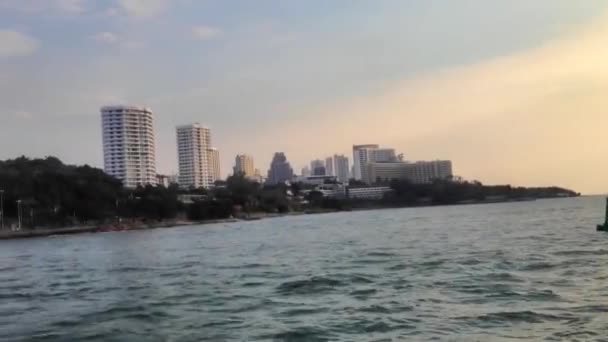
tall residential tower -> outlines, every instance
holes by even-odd
[[[344,183],[349,181],[350,176],[349,161],[348,157],[341,155],[333,155],[334,171],[335,175],[338,181]]]
[[[101,108],[104,163],[104,169],[106,173],[122,181],[124,186],[128,188],[134,188],[140,185],[156,184],[155,141],[153,123],[153,115],[150,109],[142,107],[130,106],[106,106]]]
[[[353,178],[357,180],[362,180],[365,172],[366,165],[370,160],[370,150],[379,148],[379,145],[375,144],[368,144],[364,145],[353,145]]]
[[[336,176],[334,169],[334,159],[332,156],[325,158],[325,175],[330,176]]]
[[[207,149],[209,166],[210,173],[211,179],[211,183],[214,184],[214,182],[219,180],[221,179],[220,168],[220,156],[219,151],[217,148],[211,147]]]
[[[238,154],[235,158],[234,174],[241,173],[246,177],[251,178],[255,177],[255,173],[253,157],[249,155],[244,154]]]
[[[192,187],[196,188],[203,187],[207,188],[212,186],[214,181],[214,176],[210,166],[209,155],[209,151],[211,147],[211,137],[209,128],[204,127],[197,123],[180,126],[177,127],[178,161],[179,167],[179,183],[181,187],[188,188]]]
[[[268,174],[267,183],[272,185],[282,183],[287,181],[291,181],[293,177],[293,170],[284,153],[280,152],[276,152],[274,156],[269,169]]]

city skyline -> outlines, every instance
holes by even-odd
[[[284,153],[277,151],[269,168],[267,180],[269,184],[292,180],[294,176],[333,177],[340,182],[347,183],[351,177],[371,185],[377,180],[409,179],[415,183],[428,182],[434,179],[447,179],[453,177],[451,161],[427,161],[409,162],[403,160],[403,154],[397,155],[395,148],[381,147],[377,144],[353,145],[353,159],[358,161],[353,165],[353,170],[361,168],[358,179],[355,172],[350,174],[349,158],[344,155],[335,154],[325,158],[311,160],[309,169],[306,165],[299,176],[295,173]],[[156,173],[153,114],[149,108],[130,105],[115,105],[101,107],[104,157],[104,170],[109,174],[121,180],[126,187],[131,188],[147,184],[168,186],[171,177]],[[220,170],[220,156],[218,148],[213,147],[210,128],[198,123],[176,126],[176,145],[178,152],[178,174],[174,176],[181,188],[211,188],[216,181],[223,180]],[[240,173],[249,178],[264,182],[254,167],[253,158],[246,154],[236,154],[233,174]]]
[[[351,156],[350,145],[370,141],[405,152],[407,160],[448,159],[458,162],[458,175],[492,184],[560,185],[588,193],[606,192],[608,164],[602,157],[608,152],[600,127],[608,123],[602,109],[608,106],[602,85],[608,81],[605,40],[608,35],[608,1],[598,0],[576,2],[568,0],[443,2],[441,6],[424,0],[333,3],[322,1],[276,5],[273,1],[257,4],[238,0],[228,5],[219,1],[198,2],[177,0],[139,1],[112,0],[68,1],[0,0],[0,75],[0,158],[56,156],[67,162],[103,167],[102,138],[96,109],[105,104],[137,104],[151,108],[155,115],[157,172],[171,175],[177,171],[173,128],[181,123],[200,121],[213,128],[224,178],[232,168],[232,158],[241,151],[251,154],[263,169],[269,164],[275,151],[284,151],[297,171],[312,159],[336,153]]]

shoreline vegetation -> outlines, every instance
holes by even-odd
[[[132,189],[125,189],[120,181],[93,167],[65,165],[58,158],[32,159],[22,157],[12,160],[0,161],[0,193],[2,204],[4,230],[0,230],[0,240],[70,234],[149,229],[256,220],[274,217],[374,209],[511,202],[550,198],[576,197],[581,195],[565,188],[553,187],[523,188],[508,185],[488,186],[476,181],[450,180],[438,180],[430,184],[413,184],[406,180],[378,180],[377,186],[384,186],[390,189],[381,199],[364,199],[327,197],[313,185],[299,183],[272,185],[263,185],[252,181],[241,175],[230,176],[226,181],[218,182],[213,189],[179,189],[176,184],[168,187],[158,186],[149,186]],[[353,181],[351,187],[364,187],[364,185]],[[15,231],[20,222],[21,230]]]

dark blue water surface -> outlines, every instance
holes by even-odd
[[[608,234],[595,232],[595,225],[603,219],[604,199],[597,197],[502,204],[385,210],[278,218],[259,221],[128,232],[121,232],[7,241],[0,241],[0,340],[15,341],[384,341],[398,340],[497,341],[517,340],[578,341],[606,340],[608,333]]]

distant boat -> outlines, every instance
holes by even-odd
[[[605,220],[603,224],[597,225],[597,231],[601,231],[608,232],[608,199],[607,197],[606,206]]]

